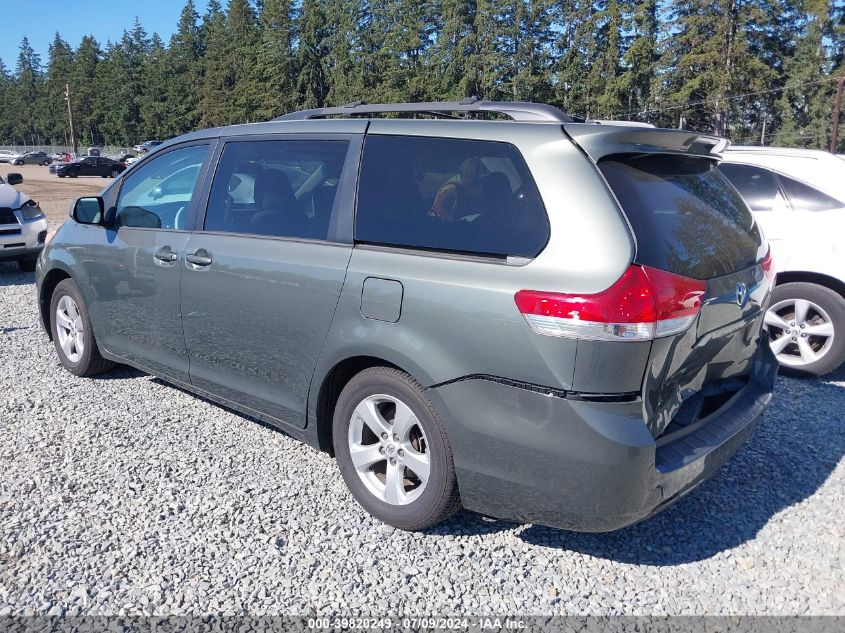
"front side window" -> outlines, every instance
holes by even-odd
[[[509,143],[458,139],[373,135],[366,139],[361,171],[356,218],[355,240],[367,243],[487,255],[534,257],[544,248],[549,236],[549,225],[544,206],[529,170],[518,150]]]
[[[793,208],[797,211],[823,211],[844,208],[845,204],[810,186],[796,180],[781,175],[780,178],[787,196]]]
[[[727,163],[722,163],[719,168],[722,172],[739,192],[752,211],[761,212],[770,212],[774,210],[779,190],[778,183],[774,174],[767,170],[751,166]]]
[[[214,177],[203,230],[210,231],[268,236],[328,240],[336,195],[349,142],[341,140],[230,141],[225,147]]]
[[[117,226],[130,227],[186,230],[190,207],[201,167],[208,151],[208,145],[197,145],[173,150],[146,163],[134,170],[125,178],[118,198],[115,222]]]

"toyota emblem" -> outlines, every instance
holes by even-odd
[[[744,282],[738,282],[736,286],[736,303],[740,308],[745,307],[748,297],[748,288]]]

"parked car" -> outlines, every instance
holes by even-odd
[[[43,151],[35,151],[31,152],[27,152],[16,156],[9,161],[16,166],[21,166],[27,164],[31,164],[47,166],[53,162],[53,159]]]
[[[344,480],[359,503],[375,517],[402,529],[421,529],[436,524],[461,506],[490,515],[586,531],[609,531],[640,521],[667,506],[713,474],[746,440],[770,401],[777,365],[762,328],[774,277],[767,246],[741,197],[715,167],[725,140],[692,132],[583,123],[545,104],[469,101],[458,103],[363,105],[293,113],[272,122],[197,132],[173,139],[97,196],[80,199],[39,260],[37,290],[41,319],[65,368],[86,377],[123,362],[267,422],[335,455]],[[377,118],[381,112],[498,113],[514,121]],[[178,181],[164,196],[156,191]]]
[[[45,244],[48,226],[46,217],[37,202],[17,190],[13,186],[23,183],[23,179],[20,173],[9,173],[5,179],[0,175],[0,261],[9,260],[16,260],[21,270],[30,272],[35,270],[36,260]]]
[[[57,164],[55,168],[55,174],[61,178],[67,177],[74,178],[81,176],[96,176],[116,178],[127,168],[125,164],[116,161],[110,158],[104,157],[89,156],[66,163]]]
[[[148,152],[152,149],[162,144],[162,141],[150,140],[133,147],[134,151],[140,154],[143,154]]]
[[[772,246],[777,282],[766,321],[773,348],[782,367],[787,370],[822,375],[834,370],[845,361],[845,161],[824,151],[778,148],[734,147],[727,150],[720,168],[743,196]]]
[[[129,159],[134,159],[135,155],[127,152],[123,152],[110,156],[111,159],[125,164],[129,164]]]
[[[0,163],[11,163],[13,159],[20,155],[18,154],[20,153],[9,150],[0,150]]]

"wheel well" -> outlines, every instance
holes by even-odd
[[[793,283],[797,282],[810,283],[826,287],[836,292],[845,298],[845,282],[834,277],[819,273],[798,271],[787,271],[789,272],[778,273],[776,283],[780,285],[787,283]]]
[[[353,377],[362,371],[371,367],[381,366],[402,369],[391,363],[377,357],[363,356],[359,356],[346,359],[335,365],[323,380],[318,396],[317,405],[317,431],[319,448],[333,455],[332,432],[332,423],[336,404],[342,390]]]
[[[41,317],[46,329],[48,337],[52,340],[52,332],[50,320],[50,305],[53,292],[58,284],[71,276],[61,269],[54,269],[47,273],[47,274],[42,282],[39,300],[39,306]]]

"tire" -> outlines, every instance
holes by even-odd
[[[827,287],[811,283],[795,282],[776,286],[773,291],[771,305],[766,315],[766,326],[769,332],[772,347],[785,374],[806,374],[820,376],[835,370],[845,359],[845,298]],[[804,309],[804,322],[799,321]]]
[[[21,271],[26,272],[34,272],[36,267],[36,259],[18,259],[18,265]]]
[[[78,173],[77,171],[73,170],[72,170],[67,173],[67,175],[71,178],[77,178],[79,174]]]
[[[114,363],[103,358],[100,354],[92,328],[88,312],[76,283],[71,279],[65,279],[56,286],[52,295],[50,303],[50,326],[54,344],[60,361],[65,368],[76,376],[87,377],[99,374],[113,367]],[[57,312],[60,303],[67,296],[76,308],[78,316],[74,323],[76,330],[82,333],[81,350],[71,345],[71,352],[76,352],[77,358],[72,358],[63,347],[60,341],[66,339],[59,330]],[[65,314],[75,316],[73,311],[67,310]]]
[[[439,415],[424,394],[420,385],[409,375],[393,368],[373,367],[360,372],[349,381],[342,391],[336,405],[333,421],[333,445],[338,466],[349,490],[361,506],[378,520],[404,530],[421,530],[434,526],[450,516],[461,506],[451,448]],[[392,430],[399,417],[390,415],[401,407],[412,416],[403,418],[411,421],[397,432],[402,433],[402,440],[395,443],[389,433],[386,440],[380,439],[355,411],[383,399],[369,409],[381,412],[374,419],[376,428]],[[353,440],[363,450],[369,449],[371,464],[359,458],[359,469],[353,461],[351,444]],[[429,472],[425,484],[412,468],[417,464],[424,466],[427,460]],[[390,489],[399,495],[387,493],[390,480],[398,483]],[[390,467],[396,475],[399,479],[388,479]],[[359,442],[357,436],[361,433],[368,435]]]
[[[23,166],[24,164],[24,162],[19,160],[20,161],[15,161],[14,165],[17,166]]]
[[[41,163],[43,167],[44,166],[47,167],[51,164],[50,163],[49,161],[45,161]]]
[[[57,174],[59,178],[65,178],[65,175],[63,174]]]
[[[120,174],[121,173],[120,171],[116,169],[112,169],[110,173],[110,177],[113,179],[117,178]]]

